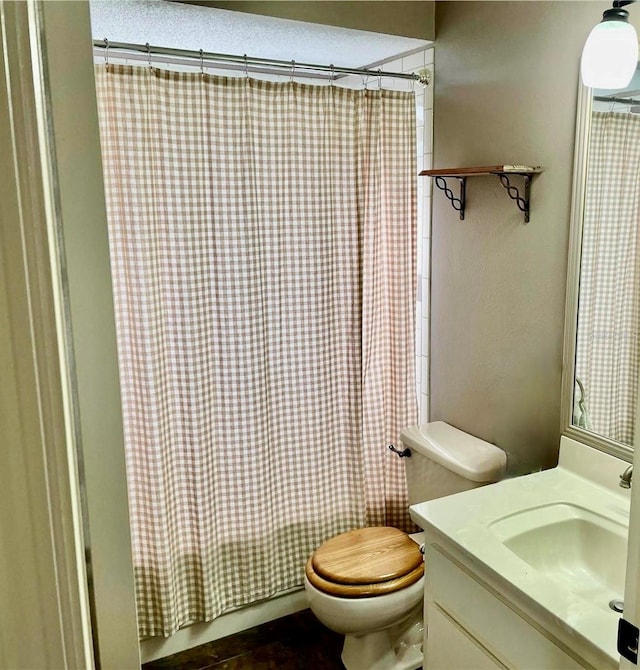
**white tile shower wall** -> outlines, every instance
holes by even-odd
[[[429,421],[429,384],[430,362],[429,350],[430,332],[430,302],[431,200],[432,190],[431,179],[424,177],[418,177],[418,240],[417,249],[418,285],[416,311],[416,388],[418,401],[419,419],[421,423]],[[428,86],[416,88],[418,172],[432,167],[433,106],[433,94],[434,48],[430,47],[421,52],[409,55],[402,59],[402,72],[418,72],[425,68],[431,71],[432,81]]]
[[[416,389],[418,402],[419,418],[421,423],[429,421],[429,367],[430,316],[429,312],[430,298],[431,206],[432,187],[430,178],[417,177],[418,218],[416,327],[415,351]],[[425,68],[430,69],[433,81],[426,87],[401,79],[382,78],[382,85],[386,88],[392,88],[398,90],[415,90],[416,98],[416,117],[417,165],[418,171],[432,168],[433,106],[433,93],[434,47],[428,48],[376,66],[388,71],[408,73],[416,73]],[[358,78],[350,78],[349,85],[356,87],[362,87],[362,81]],[[368,86],[377,87],[378,81],[369,81]]]

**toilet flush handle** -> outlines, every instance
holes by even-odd
[[[395,453],[401,458],[407,457],[411,457],[411,451],[408,447],[402,450],[397,449],[392,443],[388,447],[391,451]]]

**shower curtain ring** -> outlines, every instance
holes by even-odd
[[[331,74],[331,86],[334,86],[335,84],[335,68],[334,64],[330,64]]]
[[[148,61],[148,65],[151,71],[153,68],[151,61],[151,50],[150,45],[148,42],[145,44],[147,51]]]
[[[248,58],[246,52],[244,55],[244,74],[245,78],[249,79],[248,62]]]
[[[382,88],[381,80],[382,78],[382,73],[381,69],[378,69],[378,90],[381,90]]]
[[[291,63],[290,80],[292,82],[294,81],[295,71],[296,65],[295,60],[292,59]]]
[[[104,40],[105,46],[105,66],[108,71],[109,61],[109,41],[105,36]]]
[[[203,53],[203,49],[201,49],[199,50],[200,58],[200,72],[202,78],[204,76],[204,72]]]

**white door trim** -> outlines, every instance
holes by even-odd
[[[33,84],[30,40],[35,27],[27,3],[0,3],[1,46],[0,73],[0,159],[2,166],[0,188],[0,415],[2,446],[0,453],[0,488],[3,498],[0,508],[0,601],[0,667],[94,668],[94,662],[79,499],[79,480],[65,397],[66,382],[60,334],[56,279],[51,263],[51,205],[46,175],[42,172],[36,98]]]
[[[114,320],[104,196],[95,95],[88,2],[0,2],[1,39],[0,68],[0,238],[0,451],[0,600],[11,605],[0,609],[0,667],[100,668],[104,670],[129,670],[140,666],[131,551]],[[90,557],[88,575],[84,557]]]

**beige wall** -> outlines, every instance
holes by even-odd
[[[394,0],[390,2],[381,2],[364,0],[344,1],[335,1],[327,0],[320,2],[289,0],[282,1],[262,0],[181,0],[187,3],[289,19],[415,38],[433,40],[434,36],[434,2],[430,0],[416,0],[412,1]]]
[[[434,167],[445,167],[519,163],[543,165],[544,172],[533,181],[531,222],[524,226],[522,216],[495,177],[470,178],[467,183],[467,214],[462,223],[441,192],[433,189],[431,419],[446,421],[503,447],[509,454],[512,472],[556,464],[561,425],[560,406],[563,327],[576,103],[580,52],[587,34],[609,4],[598,2],[546,2],[438,2],[436,9],[436,47],[434,119]]]

